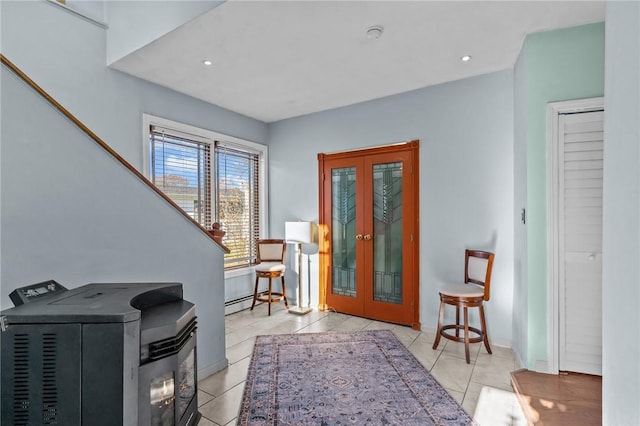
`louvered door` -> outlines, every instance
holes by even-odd
[[[559,119],[559,253],[559,303],[560,307],[559,324],[559,370],[570,371],[601,375],[602,347],[602,219],[603,159],[603,110],[561,115]]]

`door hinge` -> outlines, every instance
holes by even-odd
[[[414,236],[412,232],[410,235],[410,241],[413,242],[414,240]]]
[[[412,313],[414,309],[414,303],[415,302],[411,301],[410,309]]]

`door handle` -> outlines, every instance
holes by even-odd
[[[363,239],[363,235],[361,234],[357,234],[355,237],[356,240],[361,240]]]
[[[368,241],[372,239],[372,236],[370,234],[366,234],[365,236],[364,234],[364,240],[367,240]]]

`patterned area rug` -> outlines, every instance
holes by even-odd
[[[389,330],[258,336],[250,364],[237,425],[462,425],[473,424],[473,420]]]

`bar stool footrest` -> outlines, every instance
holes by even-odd
[[[446,338],[458,342],[465,342],[464,335],[464,325],[446,325],[442,326],[441,335]],[[476,343],[483,342],[484,338],[483,332],[479,329],[475,327],[468,327],[469,332],[477,335],[479,337],[469,337],[469,343]],[[461,331],[463,335],[462,337],[456,336],[444,331],[447,330],[452,330],[450,329],[456,330],[456,329]]]
[[[266,291],[258,293],[255,300],[261,302],[269,303],[270,301],[273,302],[277,302],[283,299],[283,294],[278,292],[271,292],[271,297],[269,300],[269,295],[268,291]]]

